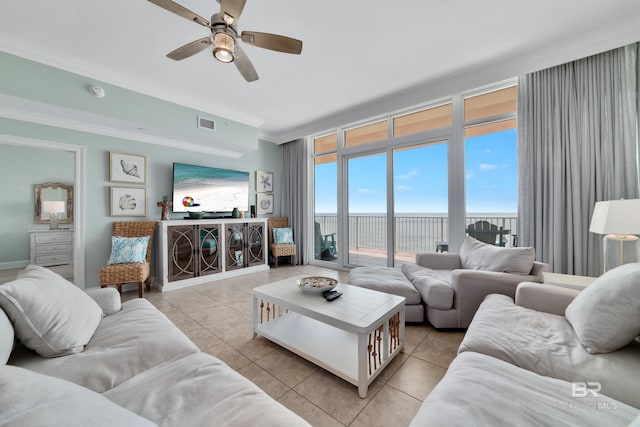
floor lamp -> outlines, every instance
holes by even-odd
[[[640,234],[640,199],[602,201],[595,204],[589,231],[593,233],[605,235],[603,239],[604,272],[625,263],[638,262],[638,234]],[[625,257],[625,246],[628,250]]]

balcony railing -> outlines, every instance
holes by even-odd
[[[409,255],[425,252],[436,252],[436,243],[448,241],[449,229],[448,217],[441,215],[396,215],[393,222],[395,241],[394,247],[396,254]],[[379,253],[386,257],[387,219],[385,215],[351,215],[349,219],[349,251],[368,250]],[[511,246],[515,243],[513,238],[517,233],[517,215],[476,215],[465,217],[466,226],[484,220],[504,230],[503,239],[507,246]],[[336,215],[316,215],[316,220],[320,225],[323,234],[337,233],[337,220]],[[341,245],[337,241],[338,251]]]

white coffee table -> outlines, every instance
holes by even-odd
[[[365,398],[370,384],[398,353],[403,352],[405,336],[405,298],[398,296],[340,283],[336,289],[344,293],[341,297],[328,303],[321,294],[303,292],[297,285],[297,277],[258,287],[253,290],[254,302],[253,313],[254,337],[260,335],[282,346],[358,387],[359,397]]]

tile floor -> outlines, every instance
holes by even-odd
[[[294,276],[305,275],[323,275],[346,281],[347,273],[314,266],[291,266],[285,265],[269,271],[222,280],[164,293],[154,290],[144,296],[178,326],[201,350],[219,358],[260,387],[271,396],[316,427],[333,426],[407,426],[420,407],[421,403],[444,375],[464,335],[463,331],[439,331],[425,324],[406,326],[405,352],[398,355],[371,385],[366,399],[359,398],[356,387],[261,337],[252,340],[252,288]],[[0,276],[0,283],[14,279],[18,270],[5,270]],[[123,293],[122,301],[137,298],[137,289]]]
[[[145,293],[145,297],[170,319],[204,351],[219,358],[263,389],[268,394],[315,426],[403,426],[408,424],[417,412],[422,402],[442,377],[453,358],[464,333],[460,331],[438,331],[428,325],[407,325],[405,353],[398,356],[371,385],[366,399],[359,398],[356,387],[261,337],[252,340],[252,288],[297,275],[325,275],[345,281],[347,273],[313,266],[284,266],[269,271],[218,281],[164,293],[156,291]],[[137,298],[137,291],[123,293],[123,300]]]

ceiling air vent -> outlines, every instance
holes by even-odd
[[[215,130],[215,121],[211,119],[203,118],[205,117],[198,116],[198,127],[201,128],[207,129],[213,131]]]

